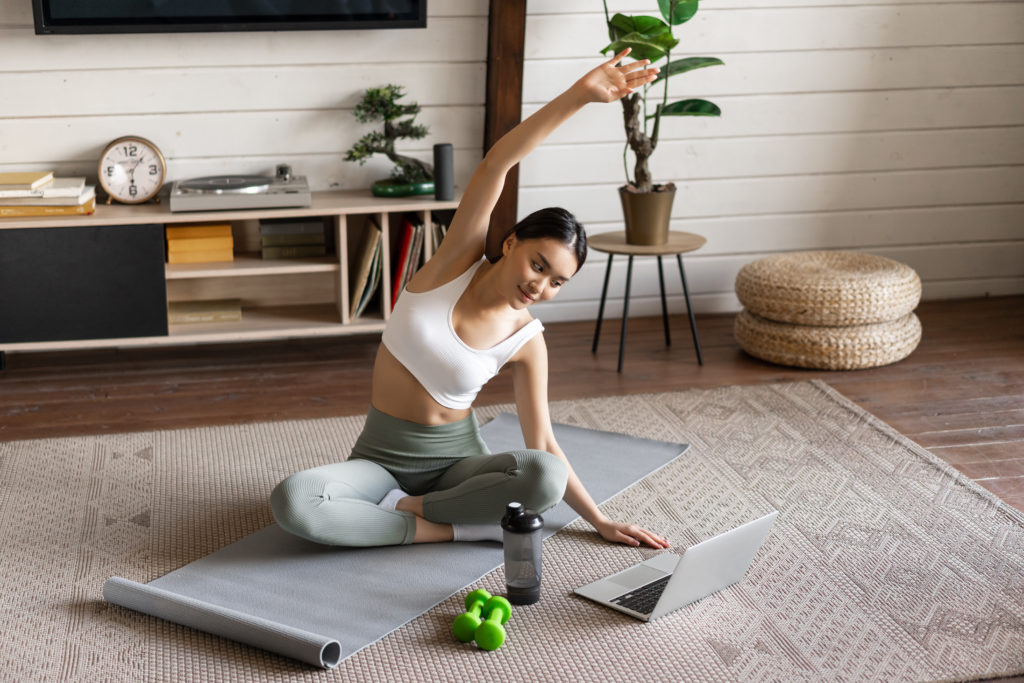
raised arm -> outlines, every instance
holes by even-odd
[[[447,271],[463,272],[487,250],[489,256],[499,254],[503,234],[487,237],[490,215],[500,196],[508,171],[532,151],[558,127],[588,103],[616,101],[657,77],[658,69],[647,68],[648,60],[622,65],[618,64],[630,51],[626,49],[586,74],[561,94],[503,136],[487,153],[472,175],[445,238],[430,264],[436,272]]]
[[[537,335],[520,350],[514,359],[513,373],[515,401],[526,448],[543,450],[553,454],[565,462],[568,468],[569,476],[564,499],[576,512],[593,526],[605,540],[634,546],[645,545],[659,549],[669,547],[669,542],[664,538],[635,524],[610,519],[601,512],[573,469],[567,457],[556,441],[551,423],[548,405],[547,386],[548,371],[546,346],[542,335]]]

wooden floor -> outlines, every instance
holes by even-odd
[[[917,311],[924,328],[923,342],[909,358],[893,366],[854,372],[807,371],[765,364],[741,353],[731,334],[732,315],[698,316],[705,365],[698,367],[685,316],[671,318],[672,346],[665,347],[660,318],[631,319],[624,373],[616,373],[619,321],[606,320],[598,355],[591,355],[592,322],[548,325],[551,399],[559,399],[819,378],[1024,511],[1024,296],[923,303]],[[205,425],[359,414],[367,408],[370,371],[379,337],[365,337],[234,345],[8,355],[7,371],[0,372],[0,440],[147,430]],[[512,401],[511,382],[506,371],[482,391],[478,405]]]

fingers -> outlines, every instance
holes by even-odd
[[[631,48],[627,47],[619,53],[606,62],[606,65],[615,65],[631,52]]]
[[[655,548],[662,549],[670,547],[669,542],[665,539],[644,529],[634,525],[627,525],[618,530],[618,538],[619,542],[629,545],[636,546],[643,544]]]
[[[643,59],[645,60],[640,60],[627,64],[622,65],[618,67],[623,74],[627,74],[638,69],[646,67],[650,64],[650,59]]]
[[[660,68],[656,67],[649,67],[624,73],[627,83],[631,85],[635,83],[638,85],[654,80],[660,72]],[[639,62],[635,64],[641,64]]]

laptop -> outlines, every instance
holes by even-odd
[[[743,577],[769,532],[778,514],[774,511],[766,515],[687,548],[683,554],[662,553],[626,569],[576,589],[574,593],[644,621],[651,621],[732,585]]]

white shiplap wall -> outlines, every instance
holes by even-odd
[[[671,227],[707,236],[707,246],[685,259],[695,311],[738,311],[733,284],[740,266],[769,253],[810,249],[854,249],[894,258],[913,266],[923,278],[925,298],[1024,293],[1024,2],[888,0],[706,0],[694,20],[675,29],[681,43],[674,57],[705,55],[721,57],[727,64],[672,78],[669,97],[709,97],[723,108],[721,119],[665,119],[651,168],[657,182],[675,181],[678,188]],[[519,215],[550,205],[562,205],[576,213],[592,233],[624,229],[616,189],[623,181],[621,108],[618,104],[590,106],[522,164]],[[528,5],[523,115],[529,115],[598,60],[597,51],[607,43],[601,0],[532,1]],[[547,320],[594,317],[607,257],[594,251],[586,266],[540,316]],[[656,265],[651,258],[635,261],[631,313],[659,314]],[[626,265],[621,256],[613,273],[607,315],[620,315]],[[656,14],[655,0],[609,1],[609,10],[632,14]],[[685,310],[675,266],[665,272],[672,311]]]
[[[34,35],[30,0],[0,0],[0,171],[54,169],[59,175],[95,175],[98,155],[106,143],[122,134],[138,134],[153,140],[167,157],[170,179],[229,173],[267,173],[279,163],[290,163],[296,173],[307,175],[314,190],[366,188],[376,179],[389,176],[391,164],[381,156],[362,166],[341,159],[353,142],[373,127],[358,125],[351,112],[366,88],[393,82],[406,86],[407,99],[424,107],[417,121],[430,126],[430,137],[398,146],[401,151],[429,160],[434,142],[453,142],[456,152],[456,181],[463,184],[482,154],[486,72],[487,0],[430,0],[427,29],[62,36]]]
[[[719,55],[727,64],[672,79],[675,96],[708,96],[724,108],[722,119],[668,119],[652,166],[657,179],[679,185],[672,227],[707,235],[708,246],[686,259],[697,311],[736,310],[733,280],[742,264],[770,252],[816,248],[852,248],[897,258],[919,270],[929,298],[1024,292],[1024,3],[975,0],[939,4],[915,0],[707,0],[695,19],[679,29],[680,55]],[[362,166],[341,161],[343,153],[363,132],[350,113],[365,87],[397,81],[425,108],[419,119],[431,127],[431,137],[403,149],[427,159],[434,141],[455,143],[457,183],[463,186],[481,154],[485,94],[487,5],[486,0],[431,0],[427,30],[76,36],[35,36],[29,0],[0,0],[0,171],[52,168],[60,174],[95,174],[95,160],[106,141],[132,132],[155,140],[168,158],[172,179],[223,173],[267,172],[283,161],[309,177],[314,189],[363,188],[390,171],[385,159]],[[615,189],[622,181],[620,107],[611,105],[586,109],[522,164],[519,213],[560,204],[576,212],[592,232],[623,229]],[[531,0],[527,28],[523,114],[529,115],[596,62],[605,38],[600,0]],[[536,311],[545,320],[592,318],[596,311],[605,258],[597,253],[557,300]],[[651,260],[637,261],[634,312],[658,313],[656,271]],[[611,2],[612,10],[651,14],[655,0]],[[667,272],[673,310],[682,310],[678,281]],[[621,262],[610,291],[621,293],[625,267]],[[618,314],[618,295],[607,312]]]

